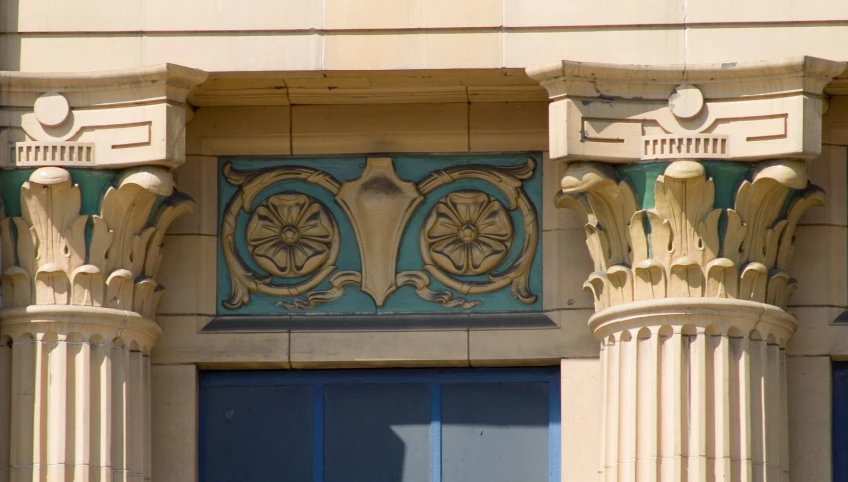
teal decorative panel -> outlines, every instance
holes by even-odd
[[[345,156],[341,157],[221,158],[219,185],[220,242],[218,260],[218,317],[328,315],[503,313],[541,311],[541,172],[538,154],[498,154],[494,155],[409,155],[386,157]]]

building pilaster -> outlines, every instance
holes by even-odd
[[[165,289],[156,281],[166,229],[176,217],[193,211],[193,200],[175,190],[171,168],[183,162],[185,97],[191,87],[205,79],[205,73],[171,65],[90,75],[4,73],[0,139],[5,143],[0,156],[0,194],[4,210],[0,225],[0,251],[3,306],[0,321],[0,480],[23,481],[141,481],[150,479],[150,352],[162,331],[153,318]]]
[[[824,191],[808,183],[806,163],[820,153],[822,90],[829,79],[844,70],[844,64],[805,57],[781,62],[744,65],[665,67],[615,66],[567,62],[529,71],[550,93],[551,157],[569,161],[555,204],[581,213],[594,269],[584,286],[593,295],[596,311],[588,325],[601,344],[603,379],[601,480],[608,482],[637,481],[690,482],[789,480],[785,346],[796,329],[796,320],[785,308],[796,283],[790,272],[795,228],[807,208],[824,204]]]

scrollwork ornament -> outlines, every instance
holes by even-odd
[[[279,297],[295,297],[313,290],[336,270],[335,262],[339,251],[338,227],[329,210],[313,198],[302,194],[284,193],[271,196],[251,210],[252,203],[261,192],[270,185],[287,180],[302,180],[319,186],[334,194],[338,193],[339,183],[328,174],[311,168],[295,167],[284,169],[267,169],[245,172],[236,170],[229,163],[223,168],[227,182],[240,187],[227,206],[222,219],[221,236],[222,250],[232,282],[230,297],[222,303],[226,309],[235,309],[250,303],[250,293],[258,293]],[[235,242],[237,218],[242,211],[250,214],[246,237],[251,256],[261,268],[267,270],[269,275],[254,272],[238,255]],[[295,284],[281,285],[273,283],[273,276],[288,278],[310,276],[305,280]]]
[[[523,188],[523,181],[532,178],[536,164],[534,158],[527,158],[523,165],[500,167],[473,165],[458,166],[435,172],[421,180],[418,185],[422,193],[427,194],[440,187],[462,180],[474,179],[486,182],[499,190],[506,200],[506,206],[499,203],[507,211],[519,211],[524,229],[523,241],[513,262],[501,270],[497,269],[507,256],[479,256],[480,259],[488,259],[487,269],[458,269],[454,261],[448,261],[451,254],[463,252],[442,250],[442,254],[431,253],[430,245],[436,248],[436,243],[427,240],[428,233],[426,221],[421,235],[420,250],[424,265],[423,270],[444,286],[464,294],[476,295],[490,293],[510,286],[514,298],[525,304],[533,304],[538,297],[529,290],[529,277],[538,242],[539,230],[537,215],[534,207]],[[465,275],[478,274],[488,274],[489,281],[460,280],[453,276],[461,274]],[[470,215],[453,215],[458,219]],[[453,220],[446,225],[456,224]]]

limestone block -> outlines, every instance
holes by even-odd
[[[224,31],[245,30],[295,30],[316,29],[322,27],[322,2],[318,0],[292,0],[281,2],[274,0],[242,0],[238,2],[210,2],[203,0],[183,0],[176,2],[165,0],[146,0],[143,7],[143,16],[144,28],[149,31],[201,31],[220,30]]]
[[[180,217],[169,227],[168,234],[197,234],[209,236],[215,236],[217,232],[217,181],[218,161],[216,157],[196,156],[186,156],[186,162],[174,172],[175,182],[180,191],[190,196],[195,200],[195,214]]]
[[[843,146],[848,145],[848,96],[843,95],[834,96],[829,99],[829,108],[823,118],[823,122],[822,143],[827,144],[838,145]]]
[[[763,25],[754,24],[740,28],[736,26],[719,27],[705,26],[687,29],[687,62],[695,63],[734,62],[755,62],[764,59],[806,55],[829,59],[845,59],[845,54],[841,46],[848,42],[848,27],[843,23],[831,25],[816,23],[810,24],[798,23],[794,25],[779,24]],[[786,11],[777,6],[770,5],[766,8],[754,8],[758,10],[773,10],[776,15]],[[793,42],[785,42],[786,38],[792,38]]]
[[[663,24],[683,24],[684,4],[681,0],[652,0],[636,4],[625,0],[605,0],[597,2],[563,2],[555,0],[506,0],[504,5],[505,13],[505,25],[509,27],[540,27],[561,26],[565,27],[584,26],[654,25]]]
[[[592,294],[584,290],[585,273],[592,271],[593,266],[585,245],[585,234],[583,229],[563,229],[542,232],[543,259],[543,310],[567,310],[593,308]]]
[[[798,287],[791,300],[792,306],[825,306],[829,305],[848,306],[848,244],[848,235],[844,226],[807,225],[798,227],[791,271],[798,282]]]
[[[146,34],[142,40],[142,64],[147,65],[165,62],[188,65],[211,72],[218,71],[256,71],[321,70],[322,36],[317,33],[294,32],[282,34],[276,33],[264,33],[252,35],[187,34],[183,35],[163,34]]]
[[[394,33],[372,32],[365,34],[355,34],[341,33],[325,37],[323,68],[329,70],[451,69],[487,69],[503,67],[502,56],[502,33],[485,30],[472,30],[466,31],[453,30],[444,32],[435,31]]]
[[[791,480],[802,480],[806,482],[828,482],[832,481],[831,470],[831,456],[832,452],[831,441],[831,362],[829,356],[819,357],[788,357],[787,362],[787,372],[790,472]]]
[[[142,0],[131,0],[124,2],[115,2],[108,0],[84,0],[72,3],[55,2],[50,0],[30,0],[21,2],[12,2],[5,12],[0,12],[4,32],[108,32],[137,31],[141,25]]]
[[[545,313],[556,323],[557,328],[523,329],[472,329],[468,331],[469,341],[468,346],[471,366],[480,366],[547,365],[561,358],[598,357],[599,344],[586,327],[587,320],[592,313],[591,309],[575,309],[571,310],[554,311]]]
[[[828,198],[825,206],[810,211],[801,221],[800,225],[817,225],[848,226],[848,150],[845,146],[823,145],[821,156],[809,164],[810,182],[823,188],[827,194]]]
[[[4,52],[0,62],[2,70],[19,70],[25,72],[79,72],[141,67],[144,63],[142,57],[142,40],[139,35],[131,34],[62,36],[54,35],[34,35],[8,34],[3,37]]]
[[[184,482],[197,480],[198,434],[198,377],[195,365],[181,365],[151,366],[152,467],[152,480],[159,482]]]
[[[584,482],[598,479],[598,462],[600,458],[601,430],[602,430],[601,413],[598,408],[602,403],[602,391],[603,379],[600,360],[596,358],[561,359],[561,381],[562,473],[562,482]]]
[[[560,229],[565,229],[569,227],[576,228],[583,228],[578,224],[568,225],[570,216],[576,223],[576,219],[570,210],[556,209],[552,202],[551,202],[561,190],[561,181],[566,166],[565,162],[551,160],[548,153],[544,151],[542,163],[543,182],[542,205],[542,230],[546,231]]]
[[[795,334],[787,346],[787,355],[792,356],[834,356],[845,357],[848,353],[848,327],[843,323],[833,323],[836,319],[846,311],[846,306],[831,307],[827,306],[801,306],[791,308],[790,312],[798,318],[798,328]]]
[[[494,0],[471,0],[457,3],[450,0],[408,0],[404,1],[386,0],[325,0],[324,5],[324,29],[380,29],[435,28],[488,27],[499,27],[502,23],[502,2]]]
[[[547,125],[547,102],[485,103],[471,103],[470,108],[470,133],[470,150],[480,152],[522,151],[535,150],[539,151],[547,149],[548,130]]]
[[[375,152],[462,152],[468,150],[468,113],[467,104],[457,104],[428,105],[416,104],[323,106],[293,106],[292,111],[292,138],[293,154],[329,154]]]
[[[289,368],[289,333],[232,334],[199,333],[200,329],[212,319],[208,316],[170,316],[164,315],[156,318],[163,329],[163,335],[151,353],[151,363],[155,365],[186,364],[196,364],[202,367],[221,369],[231,368],[236,369],[261,368]]]
[[[217,237],[207,235],[188,235],[170,234],[165,236],[164,242],[165,248],[160,270],[159,278],[163,285],[167,287],[167,293],[160,303],[158,314],[170,314],[211,315],[215,314],[216,297]]]
[[[448,331],[340,332],[301,332],[295,331],[291,333],[291,364],[293,368],[334,368],[363,367],[468,366],[468,332],[464,330]]]
[[[682,28],[622,28],[603,28],[601,29],[525,29],[509,30],[504,33],[503,64],[504,68],[524,68],[565,59],[589,62],[630,63],[643,65],[656,64],[662,65],[684,63],[684,34]],[[562,4],[571,9],[572,3]]]
[[[244,107],[201,107],[196,110],[187,128],[186,152],[190,155],[218,156],[239,155],[283,155],[291,153],[290,120],[290,108],[286,106],[246,106]]]
[[[708,24],[747,23],[751,24],[781,22],[811,22],[815,21],[824,22],[845,19],[848,15],[848,6],[840,0],[822,0],[805,5],[797,3],[791,0],[735,2],[731,0],[693,0],[686,3],[686,23]],[[701,27],[717,28],[717,26],[710,25]]]

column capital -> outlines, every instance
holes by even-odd
[[[105,319],[111,311],[114,318],[140,317],[152,324],[157,304],[165,291],[156,281],[166,229],[178,215],[193,212],[194,204],[189,197],[174,190],[172,172],[165,167],[143,166],[124,170],[65,169],[58,167],[44,167],[34,170],[0,172],[0,179],[8,191],[1,193],[7,217],[0,220],[0,252],[2,256],[2,285],[4,309],[0,313],[5,333],[14,319],[20,319],[24,312],[42,319],[52,306],[58,319],[66,318],[69,307],[91,315],[92,319]]]
[[[574,209],[584,217],[587,242],[595,267],[584,286],[594,295],[596,311],[635,302],[695,297],[699,302],[680,300],[680,304],[693,308],[697,305],[705,309],[731,309],[739,302],[765,303],[784,310],[796,284],[789,272],[796,226],[804,212],[810,207],[824,205],[825,197],[821,189],[808,183],[805,162],[800,160],[768,161],[755,164],[682,160],[669,163],[647,163],[619,167],[594,163],[572,163],[566,169],[561,191],[556,199],[557,206]],[[781,344],[787,342],[795,327],[777,323],[774,335]]]
[[[528,75],[542,84],[547,90],[552,102],[550,106],[550,154],[553,159],[593,160],[618,163],[685,158],[701,158],[751,161],[778,158],[812,159],[820,154],[823,89],[828,82],[846,68],[845,63],[809,57],[798,57],[776,61],[743,64],[677,65],[658,66],[620,65],[567,61],[527,69]]]
[[[207,78],[206,72],[171,64],[163,64],[131,69],[82,73],[54,73],[0,72],[0,169],[53,166],[113,169],[152,164],[174,167],[184,162],[184,145],[186,114],[185,101],[189,91]]]

